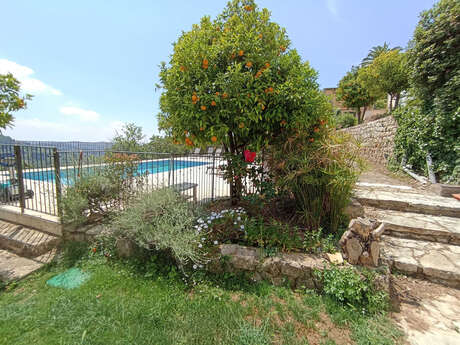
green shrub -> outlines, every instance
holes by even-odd
[[[458,49],[460,42],[460,3],[456,0],[440,0],[429,10],[422,12],[412,40],[409,45],[408,53],[411,75],[411,93],[408,104],[395,115],[399,126],[395,141],[399,162],[404,155],[417,171],[426,171],[426,154],[430,153],[433,163],[435,172],[441,181],[447,183],[460,183],[460,149],[459,145],[460,129],[460,49]]]
[[[269,249],[272,248],[276,248],[284,251],[288,251],[302,247],[300,232],[297,228],[274,221],[270,223],[265,222],[262,217],[256,217],[252,218],[248,218],[245,224],[245,234],[244,238],[247,244]]]
[[[83,172],[83,175],[73,181],[73,185],[68,187],[65,191],[62,201],[63,216],[62,218],[64,223],[77,227],[85,224],[103,220],[110,217],[117,211],[121,209],[142,189],[145,175],[137,175],[137,156],[132,155],[108,154],[105,158],[106,164],[95,168],[91,171]]]
[[[306,231],[304,235],[303,246],[307,253],[318,253],[322,252],[329,253],[336,253],[336,246],[334,236],[330,234],[326,236],[323,233],[322,227],[317,230]]]
[[[358,124],[358,123],[357,119],[355,115],[351,113],[345,113],[338,115],[336,118],[336,124],[337,128],[341,129],[342,128],[346,128],[354,126]]]
[[[347,134],[328,130],[324,137],[317,141],[300,131],[293,135],[285,138],[271,147],[268,157],[268,166],[279,191],[289,196],[307,229],[317,229],[322,228],[329,233],[336,233],[341,223],[344,219],[343,211],[349,202],[353,187],[362,168],[362,161],[359,156],[359,147],[353,139]]]
[[[323,282],[323,293],[344,305],[370,313],[375,313],[384,311],[388,309],[388,297],[386,293],[375,288],[374,281],[375,275],[373,272],[365,270],[360,274],[353,267],[343,268],[334,267],[320,271],[315,271],[315,275]]]
[[[200,241],[201,233],[193,229],[196,218],[195,211],[189,203],[177,192],[168,187],[139,195],[128,204],[126,208],[117,214],[111,222],[111,227],[115,236],[129,239],[142,248],[164,252],[170,255],[181,265],[185,264],[190,261],[196,263],[201,263],[204,259],[204,254],[200,247]]]

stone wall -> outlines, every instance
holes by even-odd
[[[262,250],[258,248],[242,246],[235,244],[224,244],[219,247],[218,255],[209,268],[212,271],[217,272],[221,271],[232,272],[244,272],[249,275],[255,281],[266,280],[275,285],[281,285],[288,281],[292,288],[297,288],[304,287],[312,289],[317,289],[321,288],[320,283],[313,273],[315,269],[321,270],[330,265],[328,261],[318,256],[299,253],[281,254],[271,257],[265,257]]]
[[[350,134],[360,141],[362,146],[362,156],[368,161],[382,165],[386,165],[393,153],[394,143],[394,139],[397,128],[397,123],[393,116],[388,116],[381,119],[359,125],[341,130]]]

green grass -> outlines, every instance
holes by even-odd
[[[0,344],[32,344],[36,345],[69,344],[201,344],[263,345],[274,344],[341,344],[340,339],[347,336],[358,344],[398,344],[400,334],[385,316],[366,317],[342,307],[310,291],[294,292],[284,287],[274,287],[264,283],[255,284],[227,275],[225,280],[218,277],[203,277],[198,284],[191,288],[184,284],[176,272],[158,273],[152,264],[141,266],[137,263],[107,260],[104,256],[90,254],[86,247],[71,246],[58,264],[50,265],[21,282],[8,287],[0,293]],[[74,265],[91,273],[91,279],[78,289],[66,290],[46,286],[46,280]]]

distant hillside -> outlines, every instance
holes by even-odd
[[[8,136],[0,135],[0,144],[23,145],[31,146],[48,147],[54,147],[58,149],[58,151],[103,151],[108,150],[114,145],[110,142],[90,142],[70,141],[66,142],[62,141],[35,141],[19,140],[15,140]]]

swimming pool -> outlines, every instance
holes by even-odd
[[[163,160],[159,161],[145,161],[138,163],[137,172],[138,175],[143,174],[155,174],[157,173],[205,165],[210,163],[197,161],[177,160]],[[41,170],[39,171],[29,171],[23,173],[24,179],[29,179],[39,181],[54,181],[55,177],[54,170]],[[60,177],[61,175],[61,182],[66,185],[72,184],[72,181],[77,178],[79,172],[77,168],[71,167],[73,168],[61,168]],[[81,172],[90,174],[98,170],[104,166],[82,166]]]

